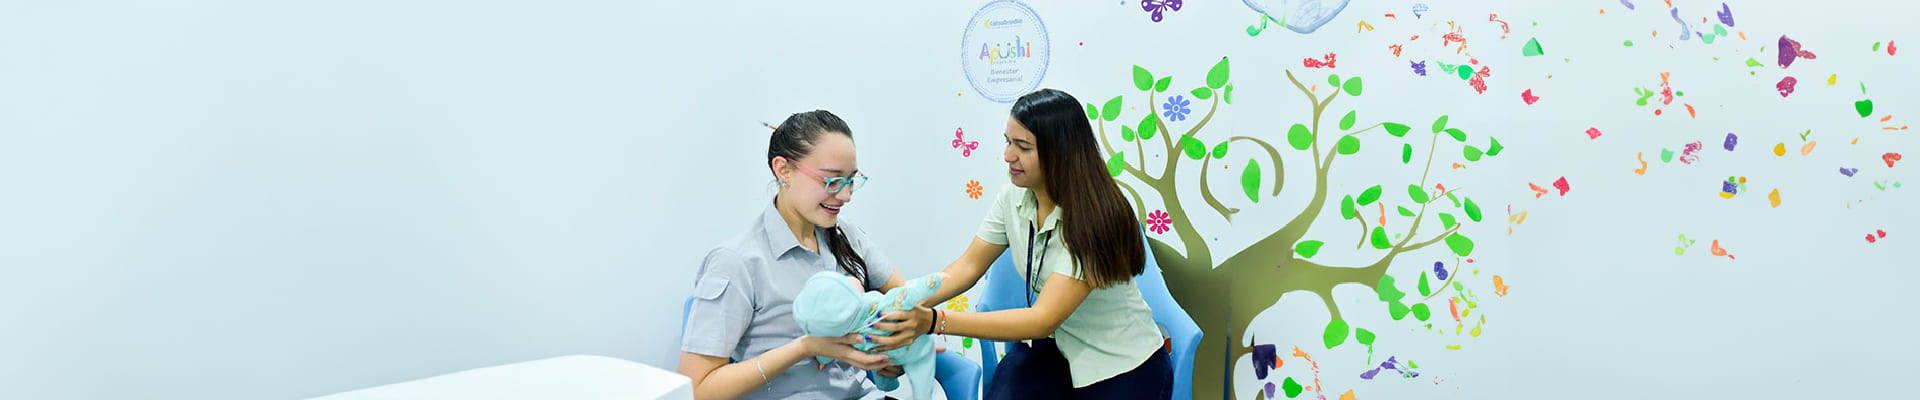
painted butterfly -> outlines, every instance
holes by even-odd
[[[1183,7],[1183,0],[1141,0],[1140,3],[1143,11],[1151,13],[1151,20],[1154,22],[1161,22],[1163,18],[1163,12],[1167,10],[1178,11]]]
[[[978,141],[964,141],[964,133],[962,129],[958,128],[956,130],[956,139],[953,140],[952,147],[961,149],[963,157],[970,157],[971,151],[977,148],[979,144]]]

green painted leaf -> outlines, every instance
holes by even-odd
[[[1344,84],[1339,86],[1350,96],[1358,96],[1362,94],[1362,81],[1360,77],[1351,77]]]
[[[1452,229],[1456,224],[1455,217],[1448,213],[1438,213],[1439,218],[1443,224],[1443,229]]]
[[[1357,120],[1357,110],[1350,111],[1339,121],[1339,129],[1344,130],[1349,130],[1354,126]]]
[[[1143,117],[1136,130],[1137,136],[1142,140],[1150,139],[1158,133],[1159,127],[1158,120],[1153,113],[1149,113]]]
[[[1204,144],[1191,136],[1181,136],[1180,143],[1184,150],[1185,154],[1191,158],[1196,160],[1200,159],[1206,155],[1206,149]]]
[[[1323,342],[1327,349],[1331,349],[1345,342],[1351,331],[1348,324],[1343,319],[1332,319],[1323,331]]]
[[[1461,207],[1460,200],[1455,195],[1452,191],[1449,191],[1444,193],[1453,203],[1456,208]]]
[[[1106,121],[1112,121],[1118,118],[1122,110],[1122,96],[1116,96],[1108,101],[1102,108],[1102,119]]]
[[[1228,84],[1225,88],[1222,99],[1226,104],[1232,104],[1233,84]]]
[[[1112,177],[1117,177],[1121,174],[1126,163],[1123,156],[1124,152],[1116,152],[1108,161],[1107,166]]]
[[[1312,146],[1313,142],[1313,135],[1310,129],[1304,125],[1295,123],[1290,129],[1288,135],[1288,141],[1291,146],[1298,150],[1306,150]]]
[[[1345,135],[1336,143],[1336,151],[1342,155],[1351,155],[1357,153],[1360,149],[1360,141],[1355,135]]]
[[[1095,119],[1099,118],[1099,112],[1093,104],[1089,103],[1086,106],[1087,115],[1088,119]]]
[[[1142,91],[1150,89],[1154,85],[1153,75],[1147,70],[1137,65],[1133,67],[1132,75],[1133,81],[1137,89]]]
[[[1213,93],[1212,89],[1204,87],[1193,89],[1190,93],[1196,98],[1201,100],[1205,100],[1210,98]]]
[[[1393,278],[1389,275],[1383,274],[1375,289],[1381,301],[1396,302],[1405,296],[1405,293],[1401,292],[1395,287]]]
[[[1294,398],[1301,394],[1304,388],[1301,384],[1297,383],[1292,377],[1287,377],[1283,383],[1282,388],[1288,398]]]
[[[1123,141],[1131,142],[1136,139],[1134,131],[1131,127],[1122,125],[1122,134],[1121,134]]]
[[[1241,176],[1241,184],[1244,192],[1250,200],[1256,203],[1260,200],[1258,195],[1261,179],[1261,171],[1257,160],[1248,159],[1247,165],[1243,170]]]
[[[1341,209],[1341,214],[1344,220],[1351,220],[1357,217],[1357,210],[1354,199],[1351,195],[1343,197]]]
[[[1375,336],[1372,332],[1363,328],[1355,328],[1355,338],[1356,342],[1365,345],[1371,346],[1374,342]]]
[[[1490,144],[1488,149],[1486,150],[1485,155],[1490,156],[1496,156],[1505,148],[1494,138],[1489,135]]]
[[[1389,303],[1389,308],[1390,316],[1395,320],[1402,320],[1407,316],[1410,310],[1406,305],[1398,301],[1393,301]]]
[[[1403,144],[1403,164],[1409,164],[1413,153],[1413,150],[1410,144]]]
[[[1453,138],[1457,141],[1463,142],[1466,140],[1466,136],[1464,132],[1458,129],[1449,128],[1444,131],[1447,133]]]
[[[1421,321],[1427,321],[1431,315],[1430,311],[1427,305],[1423,303],[1415,304],[1410,308],[1414,317]]]
[[[1229,67],[1228,59],[1223,57],[1209,72],[1206,78],[1207,86],[1211,88],[1221,88],[1225,86],[1229,79]]]
[[[1409,184],[1407,188],[1408,193],[1413,202],[1418,203],[1426,203],[1429,199],[1427,193],[1418,185]]]
[[[1446,128],[1448,116],[1444,115],[1436,119],[1432,126],[1432,133],[1439,133]]]
[[[1422,271],[1418,285],[1418,290],[1422,296],[1430,296],[1432,292],[1429,282],[1428,276],[1426,272]]]
[[[1366,206],[1370,205],[1379,198],[1382,192],[1382,188],[1379,184],[1366,189],[1358,196],[1357,201],[1360,206]]]
[[[1403,137],[1411,129],[1406,125],[1395,123],[1384,123],[1383,128],[1391,135],[1398,137]]]
[[[1458,233],[1455,233],[1448,236],[1445,241],[1449,248],[1458,256],[1465,257],[1470,255],[1474,246],[1473,242],[1468,238]]]
[[[1388,240],[1385,230],[1381,227],[1376,226],[1373,230],[1370,236],[1372,246],[1378,249],[1387,249],[1392,247],[1392,245]]]
[[[1317,254],[1318,250],[1324,245],[1325,242],[1310,240],[1297,243],[1294,248],[1294,251],[1303,258],[1310,258]]]
[[[1215,146],[1211,152],[1211,154],[1214,159],[1220,159],[1227,155],[1228,147],[1228,143],[1231,141],[1223,141]]]
[[[1417,215],[1412,211],[1401,205],[1398,209],[1398,213],[1403,216],[1410,217],[1414,217]]]
[[[1330,74],[1327,80],[1329,84],[1333,87],[1337,88],[1341,82],[1337,74]]]
[[[1480,222],[1482,219],[1481,209],[1468,197],[1465,201],[1465,212],[1470,219],[1476,222]]]
[[[1171,81],[1171,76],[1165,77],[1156,82],[1154,86],[1154,92],[1165,92],[1169,88]]]
[[[1463,147],[1462,152],[1464,157],[1470,162],[1479,161],[1483,154],[1482,150],[1476,147],[1469,145]]]

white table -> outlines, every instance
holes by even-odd
[[[585,355],[571,355],[463,371],[422,379],[344,392],[316,398],[317,400],[455,399],[625,400],[630,399],[670,399],[689,400],[693,398],[689,379],[676,373],[638,363],[610,357]]]

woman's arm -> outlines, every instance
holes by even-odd
[[[870,354],[854,349],[850,345],[861,342],[858,335],[828,338],[804,336],[750,359],[730,364],[726,358],[683,352],[677,371],[691,379],[695,399],[737,399],[767,384],[767,380],[780,374],[809,356],[828,356],[865,370],[885,368],[892,365],[889,358],[882,354]]]
[[[874,351],[879,352],[905,346],[927,331],[933,323],[944,327],[944,334],[964,336],[990,340],[1025,340],[1049,337],[1077,308],[1091,292],[1092,288],[1080,280],[1053,272],[1048,278],[1038,298],[1031,307],[981,313],[967,312],[942,312],[940,322],[932,322],[934,311],[923,306],[912,311],[899,311],[887,313],[881,322],[874,325],[875,329],[896,332],[893,336],[873,337],[874,342],[882,345]]]
[[[981,313],[959,312],[949,312],[942,314],[939,324],[944,326],[944,334],[964,336],[990,340],[1026,340],[1050,337],[1066,319],[1072,314],[1091,292],[1092,288],[1080,280],[1053,272],[1048,278],[1043,289],[1031,307]]]
[[[983,277],[993,261],[1007,249],[1007,245],[998,245],[987,242],[975,237],[960,257],[951,263],[942,271],[950,275],[941,288],[921,302],[922,307],[935,307],[970,289]],[[921,325],[922,331],[926,327]]]

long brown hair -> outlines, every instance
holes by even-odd
[[[1078,100],[1064,92],[1053,89],[1044,89],[1018,98],[1011,111],[1013,118],[1034,135],[1047,194],[1063,210],[1060,221],[1061,237],[1071,255],[1079,264],[1085,282],[1095,290],[1127,282],[1144,271],[1145,252],[1134,210],[1107,172],[1091,126]]]
[[[812,153],[816,139],[822,135],[830,133],[840,134],[852,138],[851,130],[842,119],[824,109],[792,114],[776,128],[771,136],[767,153],[768,166],[772,169],[772,160],[776,157],[783,157],[791,161],[796,161]],[[837,225],[827,229],[827,246],[833,253],[842,272],[859,280],[864,291],[873,289],[867,279],[865,260],[852,247],[842,227]]]

